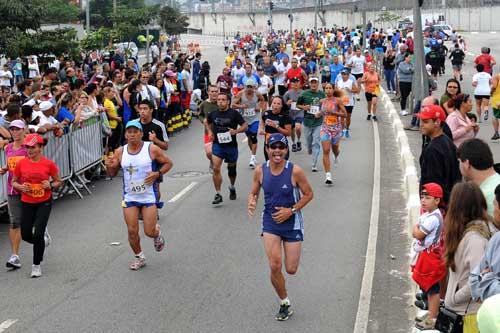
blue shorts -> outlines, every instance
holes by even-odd
[[[298,123],[302,124],[304,120],[304,118],[302,117],[297,117],[293,119],[292,120],[292,124]]]
[[[122,201],[122,208],[138,207],[139,208],[155,206],[157,206],[157,203],[144,203],[136,201],[132,201],[126,202],[127,201]]]
[[[247,131],[245,133],[248,135],[254,135],[258,134],[259,124],[259,120],[257,120],[249,124]]]
[[[236,163],[238,158],[238,147],[236,146],[223,146],[217,143],[213,143],[212,148],[212,154],[220,158],[226,162],[227,163]]]
[[[334,145],[337,145],[340,141],[342,136],[341,134],[335,137],[334,137],[327,132],[322,132],[320,138],[321,142],[328,141],[332,141],[330,142]]]
[[[275,235],[280,237],[282,241],[287,242],[299,242],[303,241],[303,234],[302,230],[288,230],[284,231],[270,230],[263,230],[261,235],[262,237],[264,233],[267,233]]]

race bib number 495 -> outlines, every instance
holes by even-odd
[[[232,142],[232,137],[229,131],[228,132],[220,133],[217,134],[218,142],[221,144],[228,143]]]
[[[130,192],[132,192],[134,194],[142,194],[146,192],[147,188],[147,186],[142,182],[131,182],[130,185]]]

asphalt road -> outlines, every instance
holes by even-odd
[[[238,200],[228,201],[227,176],[224,168],[224,204],[217,208],[210,207],[214,192],[203,149],[201,124],[195,120],[190,128],[172,138],[168,153],[174,161],[174,167],[162,186],[162,197],[167,202],[189,185],[192,189],[177,201],[167,204],[160,214],[162,229],[167,241],[164,252],[156,254],[150,239],[142,241],[149,265],[139,272],[128,270],[128,262],[132,257],[120,208],[121,179],[94,183],[93,194],[80,201],[75,196],[56,201],[49,223],[49,228],[53,241],[47,252],[43,265],[43,276],[35,280],[29,278],[31,249],[25,242],[21,247],[22,269],[11,272],[0,270],[0,333],[6,320],[16,321],[5,331],[12,332],[325,332],[353,332],[363,271],[372,197],[373,169],[373,130],[371,122],[366,122],[363,102],[356,107],[353,115],[352,138],[342,142],[339,168],[333,169],[334,187],[325,187],[323,171],[310,173],[310,160],[305,152],[292,153],[291,161],[304,167],[314,190],[315,197],[305,210],[305,238],[301,263],[297,276],[288,277],[288,286],[295,313],[288,322],[280,323],[274,320],[278,302],[268,278],[268,268],[261,241],[259,218],[249,219],[246,213],[246,198],[253,172],[247,166],[250,154],[241,136],[237,186]],[[382,114],[380,125],[384,132],[382,146],[382,163],[388,168],[383,171],[382,192],[400,199],[388,201],[390,206],[381,205],[381,222],[389,231],[383,234],[384,244],[378,245],[386,249],[391,243],[393,234],[404,242],[401,226],[386,225],[390,215],[400,217],[401,211],[395,215],[389,210],[405,209],[401,199],[397,165],[398,156]],[[202,50],[212,65],[212,73],[221,73],[223,55],[220,48]],[[375,287],[384,286],[387,278],[386,257],[377,256]],[[407,309],[402,295],[407,287],[403,284],[393,296],[401,298],[403,307],[397,306],[394,313],[402,313],[398,324],[406,326]],[[10,252],[7,237],[7,225],[0,225],[0,256],[6,260]],[[263,161],[261,146],[257,160]],[[111,246],[110,242],[121,242],[120,246]],[[376,321],[384,323],[383,313]]]

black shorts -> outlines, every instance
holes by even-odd
[[[373,98],[377,98],[377,95],[370,93],[365,93],[365,95],[367,102],[371,102]]]
[[[438,67],[434,67],[434,65],[431,69],[431,75],[436,76],[438,75],[439,71],[440,68]]]
[[[490,98],[490,96],[488,95],[474,95],[475,99],[478,100],[485,99],[489,100]]]
[[[346,112],[350,114],[352,114],[353,110],[353,106],[345,106]]]
[[[357,80],[362,78],[363,76],[362,72],[361,74],[352,74],[356,79]]]

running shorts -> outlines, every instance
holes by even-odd
[[[262,232],[261,237],[265,233],[267,233],[275,235],[280,237],[282,241],[287,242],[302,242],[303,240],[303,234],[302,230],[289,230],[285,231],[269,230],[264,229]]]
[[[255,120],[257,121],[252,122],[248,127],[247,131],[245,133],[248,135],[254,135],[258,134],[259,124],[259,120]]]
[[[488,99],[489,101],[490,97],[489,95],[474,95],[475,99],[477,100],[484,99]]]
[[[496,119],[500,119],[500,109],[496,108],[493,108],[493,114]]]
[[[326,131],[320,131],[320,138],[321,142],[330,141],[333,145],[337,145],[340,141],[342,136],[342,131],[341,131],[335,136],[333,136],[330,132]]]
[[[212,148],[212,155],[214,155],[220,158],[226,162],[227,163],[236,163],[238,158],[238,147],[236,146],[223,146],[217,143],[213,143]]]
[[[352,74],[356,79],[357,80],[362,78],[363,77],[363,73],[359,73],[361,74]]]
[[[377,98],[377,95],[370,93],[366,92],[365,95],[367,102],[371,102],[373,98]]]
[[[350,114],[352,114],[353,110],[353,106],[352,105],[350,106],[345,106],[346,112]]]

